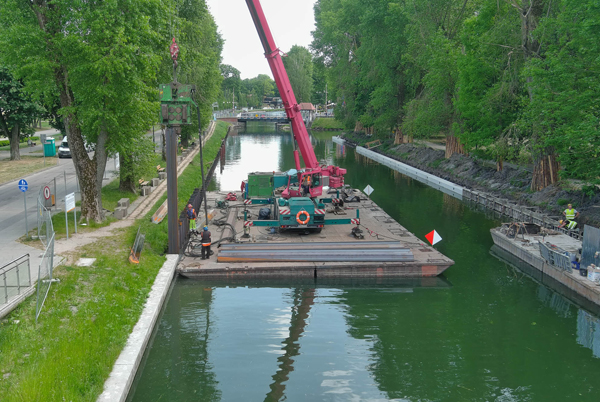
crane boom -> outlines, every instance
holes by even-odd
[[[328,185],[332,188],[338,188],[344,185],[344,175],[347,170],[334,166],[328,166],[320,167],[313,148],[290,82],[281,57],[280,50],[276,46],[261,5],[259,0],[245,0],[250,12],[265,52],[266,57],[272,72],[284,106],[287,116],[291,123],[293,134],[301,153],[306,168],[313,174],[321,174],[329,179]],[[310,190],[311,196],[319,196],[322,192],[322,184]],[[294,156],[297,170],[300,170],[298,152],[294,150]]]

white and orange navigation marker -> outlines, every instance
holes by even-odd
[[[429,233],[425,235],[426,239],[432,244],[432,246],[442,240],[441,236],[437,233],[438,232],[434,230]]]

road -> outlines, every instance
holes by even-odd
[[[18,188],[18,179],[4,184],[0,186],[0,230],[0,266],[22,255],[30,253],[32,270],[39,264],[40,250],[16,241],[25,234],[24,194]],[[62,207],[64,194],[78,191],[75,170],[72,159],[58,159],[57,166],[32,174],[24,178],[28,183],[28,189],[25,193],[27,208],[27,221],[29,232],[37,227],[37,200],[39,189],[47,184],[54,193],[54,179],[56,179],[57,207]],[[108,159],[104,183],[108,183],[116,175],[114,159]],[[78,194],[75,199],[80,199]]]

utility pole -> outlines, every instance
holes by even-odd
[[[328,91],[327,82],[326,84],[326,88],[325,93],[326,97],[325,102],[325,113],[327,117],[328,114],[328,105],[327,107],[328,99]]]

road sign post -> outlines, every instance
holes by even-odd
[[[18,184],[19,189],[23,192],[24,198],[24,204],[25,220],[26,238],[28,238],[28,228],[27,215],[26,196],[26,192],[28,189],[28,184],[26,180],[25,179],[21,179]]]

